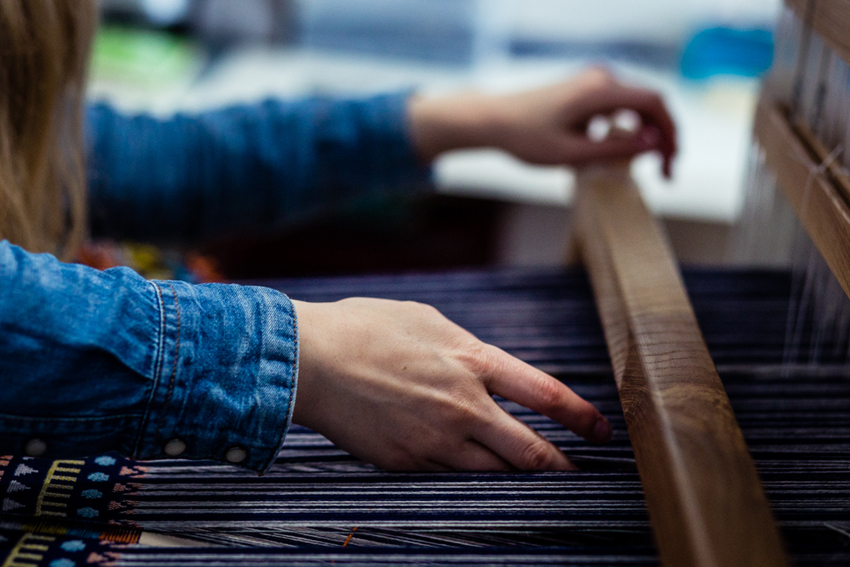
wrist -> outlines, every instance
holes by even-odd
[[[444,152],[457,149],[492,146],[497,145],[499,126],[499,107],[496,103],[495,98],[478,92],[470,91],[442,98],[415,96],[410,99],[408,109],[412,141],[418,157],[425,162],[429,162]]]

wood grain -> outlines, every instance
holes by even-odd
[[[755,128],[756,136],[764,149],[768,167],[776,173],[778,183],[800,220],[846,293],[850,298],[850,208],[847,201],[850,196],[850,181],[838,167],[827,159],[826,151],[802,125],[792,126],[784,110],[766,98],[762,98],[756,111]],[[817,167],[826,162],[826,167]]]
[[[666,238],[644,204],[625,167],[593,167],[579,172],[576,206],[576,238],[590,274],[651,519],[663,565],[672,566],[706,566],[787,565],[785,554],[759,479],[722,384],[704,342]]]
[[[786,0],[786,4],[793,8],[798,17],[805,22],[809,22],[811,28],[821,36],[846,62],[850,63],[850,15],[850,0]]]
[[[809,10],[814,8],[814,2],[817,0],[785,0],[785,5],[786,5],[792,8],[799,19],[805,22],[812,16]]]

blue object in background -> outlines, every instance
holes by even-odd
[[[681,71],[683,76],[690,79],[703,79],[719,75],[729,75],[751,77],[759,77],[771,67],[773,53],[773,37],[770,31],[762,29],[739,30],[722,27],[715,27],[700,31],[686,44],[681,61]]]

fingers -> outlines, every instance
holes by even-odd
[[[460,471],[508,471],[516,469],[510,463],[485,446],[474,440],[467,440],[457,451],[448,451],[437,459],[441,465],[451,470]]]
[[[499,457],[517,469],[527,471],[566,470],[578,470],[560,450],[538,433],[506,412],[493,401],[494,409],[490,414],[490,419],[480,422],[474,434],[476,439]]]
[[[631,158],[639,153],[658,148],[660,141],[660,134],[657,128],[653,126],[644,126],[638,132],[625,136],[610,136],[603,139],[589,143],[586,137],[569,137],[565,142],[564,153],[571,156],[571,164],[580,165],[596,161],[605,161]]]
[[[676,151],[676,127],[661,96],[654,92],[643,89],[628,87],[620,87],[619,96],[631,101],[628,107],[640,114],[644,125],[652,125],[658,128],[660,132],[660,149],[665,156],[672,157]]]
[[[501,396],[553,419],[587,440],[597,443],[604,443],[610,440],[612,432],[610,423],[594,406],[576,394],[568,387],[556,379],[513,357],[496,347],[487,345],[486,349],[489,359],[486,365],[490,370],[483,378],[485,386],[489,392]]]
[[[575,109],[588,119],[595,115],[609,115],[621,109],[630,109],[640,114],[643,124],[642,132],[651,127],[657,129],[658,137],[654,146],[644,147],[637,151],[644,151],[648,149],[658,149],[663,159],[663,171],[665,176],[669,178],[671,173],[671,163],[677,151],[676,130],[674,122],[661,96],[656,92],[645,89],[626,86],[613,82],[604,86],[583,100],[580,108]]]
[[[644,124],[657,128],[660,134],[657,147],[663,158],[662,170],[665,177],[669,179],[671,175],[672,161],[677,151],[676,132],[675,125],[663,100],[658,94],[644,91],[634,93],[637,104],[633,104],[631,108],[640,114]],[[640,89],[629,89],[633,91],[640,91]]]

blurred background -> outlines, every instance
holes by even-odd
[[[663,93],[678,123],[681,150],[671,183],[662,180],[656,156],[641,157],[633,169],[651,207],[663,217],[679,257],[689,263],[723,263],[729,229],[741,210],[752,117],[761,77],[770,68],[773,30],[781,0],[225,0],[102,0],[103,25],[96,42],[90,98],[107,101],[128,112],[148,112],[163,116],[271,97],[294,98],[313,94],[354,95],[409,89],[435,94],[469,88],[493,92],[518,91],[564,79],[590,64],[605,64],[625,80],[654,88]],[[566,168],[531,167],[493,150],[475,150],[447,154],[434,165],[437,196],[415,203],[385,203],[275,235],[241,235],[209,243],[202,249],[229,278],[428,269],[472,265],[554,265],[562,260],[573,176]]]

